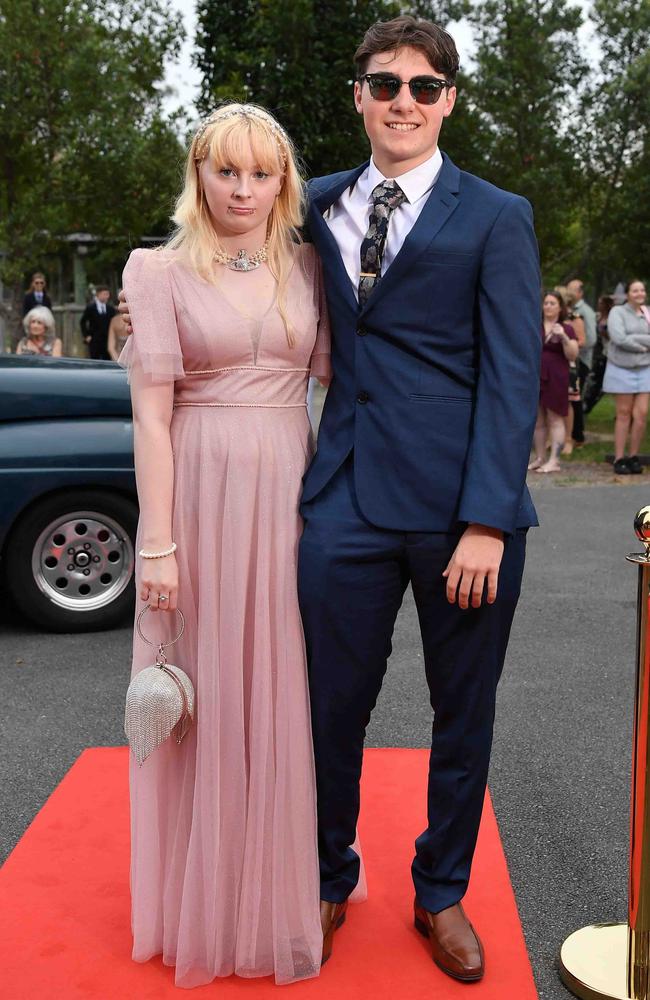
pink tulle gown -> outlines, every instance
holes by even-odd
[[[311,454],[311,435],[305,402],[309,375],[329,373],[329,332],[319,289],[319,267],[312,246],[298,246],[286,293],[286,310],[296,343],[290,348],[277,303],[259,311],[257,291],[263,270],[240,274],[224,269],[219,287],[207,283],[168,253],[136,249],[128,260],[123,280],[134,331],[119,360],[126,366],[140,365],[156,382],[175,380],[171,435],[174,457],[173,535],[180,577],[179,606],[186,618],[186,634],[167,654],[193,678],[197,701],[196,721],[180,746],[168,739],[140,768],[131,756],[133,959],[143,962],[158,954],[175,969],[176,986],[191,987],[234,973],[246,977],[273,975],[278,984],[318,975],[322,948],[320,921],[314,774],[304,644],[297,600],[296,567],[301,479]],[[173,632],[175,615],[147,614],[143,626],[153,639]],[[135,636],[133,672],[153,662],[152,649]]]

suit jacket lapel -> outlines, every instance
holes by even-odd
[[[368,165],[367,162],[346,173],[337,175],[332,185],[314,194],[311,199],[309,218],[310,229],[313,240],[324,266],[329,272],[332,281],[351,307],[357,312],[359,307],[354,289],[342,259],[338,245],[324,219],[323,215],[358,178]]]
[[[398,285],[402,276],[416,261],[418,257],[430,243],[458,206],[460,171],[444,153],[443,166],[437,181],[418,218],[392,263],[370,294],[362,313],[369,311],[388,293]]]

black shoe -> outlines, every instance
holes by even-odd
[[[631,470],[628,464],[628,459],[623,458],[616,460],[613,464],[613,469],[616,475],[631,475]]]
[[[644,468],[639,459],[637,455],[627,457],[627,463],[630,474],[641,474],[644,472]]]

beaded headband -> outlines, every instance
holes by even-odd
[[[233,108],[216,110],[203,120],[198,129],[195,138],[195,159],[201,163],[207,152],[207,147],[200,150],[201,142],[206,131],[212,124],[238,115],[245,118],[254,117],[262,121],[271,129],[277,144],[283,168],[286,167],[287,160],[288,136],[282,127],[271,117],[253,105],[244,104]]]

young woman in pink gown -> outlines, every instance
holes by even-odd
[[[130,369],[134,416],[136,468],[141,509],[138,548],[151,555],[177,546],[172,555],[138,559],[139,612],[145,605],[171,613],[148,615],[142,625],[152,638],[170,638],[177,628],[176,606],[186,616],[185,634],[168,656],[191,676],[196,692],[196,720],[180,746],[168,739],[139,767],[131,757],[133,958],[141,962],[161,953],[165,964],[175,965],[175,985],[190,987],[235,973],[246,977],[274,975],[278,984],[318,975],[322,948],[313,763],[304,645],[296,592],[299,492],[312,447],[306,400],[309,375],[329,376],[329,336],[314,248],[297,241],[304,192],[288,137],[269,114],[252,106],[226,105],[205,121],[193,139],[175,218],[177,233],[163,250],[134,250],[124,272],[124,288],[133,331],[119,361]],[[150,648],[135,635],[133,672],[153,662]]]

